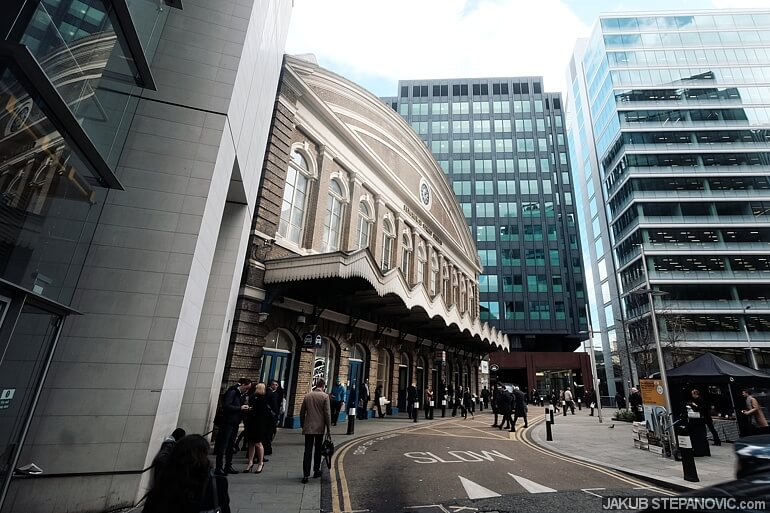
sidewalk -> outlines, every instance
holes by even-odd
[[[644,479],[671,484],[681,489],[696,489],[734,479],[735,456],[732,443],[725,443],[721,446],[710,445],[711,457],[695,457],[696,467],[700,482],[693,483],[683,480],[682,463],[647,451],[634,448],[631,423],[611,420],[615,409],[603,409],[604,422],[600,425],[597,417],[591,417],[585,409],[566,416],[560,414],[555,415],[555,423],[552,427],[553,441],[546,441],[546,433],[545,422],[540,423],[531,430],[530,435],[533,441],[539,445],[564,455],[618,470]]]
[[[304,439],[300,429],[279,429],[273,444],[273,451],[261,474],[240,474],[228,476],[232,513],[316,513],[320,512],[321,494],[321,479],[312,479],[305,485],[301,484],[304,447]],[[347,422],[332,427],[332,437],[336,448],[349,441],[361,437],[415,425],[404,414],[382,419],[371,419],[355,422],[355,435],[346,435]],[[240,471],[245,468],[247,460],[245,450],[235,454],[233,466]],[[417,424],[441,420],[440,414],[432,421],[427,421],[420,417]],[[325,463],[321,462],[325,478],[329,475]]]

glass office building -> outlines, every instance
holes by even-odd
[[[399,81],[399,96],[382,98],[402,115],[425,142],[443,168],[462,208],[477,245],[479,258],[484,270],[480,278],[480,316],[509,335],[512,346],[529,351],[571,351],[578,347],[586,329],[584,282],[567,145],[564,114],[560,94],[545,92],[541,77]]]
[[[634,378],[627,367],[636,367],[640,375],[657,370],[650,319],[655,312],[668,365],[677,365],[706,351],[743,364],[770,367],[770,299],[767,292],[770,276],[770,10],[740,10],[602,16],[589,39],[578,42],[569,68],[569,134],[587,256],[592,265],[591,302],[596,304],[594,322],[602,328],[606,358],[615,359],[615,369],[624,368],[624,381]],[[655,292],[654,311],[646,301],[647,279]]]

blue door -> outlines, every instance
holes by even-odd
[[[349,397],[348,396],[347,415],[351,414],[351,408],[358,408],[357,404],[358,402],[359,390],[362,383],[363,362],[362,360],[350,359],[349,362],[348,391]]]
[[[288,382],[291,366],[291,355],[288,351],[272,349],[263,351],[262,364],[260,369],[259,382],[262,382],[269,386],[270,381],[275,380],[280,384],[286,404],[289,404],[289,396],[290,387]]]

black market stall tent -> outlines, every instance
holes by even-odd
[[[744,409],[744,401],[741,395],[742,388],[763,389],[770,389],[770,374],[728,361],[706,352],[701,356],[676,368],[667,370],[667,376],[671,395],[673,412],[676,417],[684,412],[684,406],[690,395],[691,388],[714,386],[725,387],[730,400],[730,406],[735,413],[737,420],[741,418],[740,411]]]

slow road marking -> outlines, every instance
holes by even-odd
[[[545,486],[535,482],[509,472],[508,474],[513,478],[523,487],[530,493],[536,494],[537,493],[545,493],[556,492],[556,490]]]
[[[409,458],[414,462],[420,464],[445,463],[456,463],[479,462],[486,461],[493,462],[496,458],[510,461],[514,461],[514,459],[495,450],[490,451],[482,450],[477,452],[471,451],[448,451],[449,456],[445,460],[431,452],[420,452],[416,451],[403,453],[405,457]]]
[[[500,497],[501,495],[476,483],[467,479],[462,476],[458,476],[467,494],[469,499],[476,499],[496,497]]]

